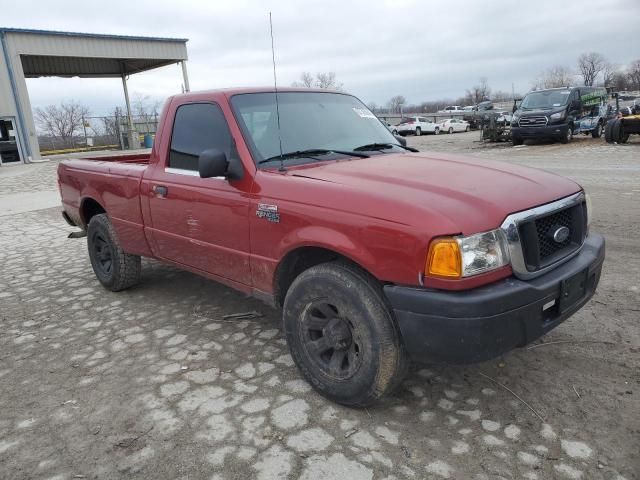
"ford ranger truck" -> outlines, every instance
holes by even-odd
[[[588,198],[579,184],[551,173],[509,164],[442,153],[421,152],[401,144],[358,98],[342,92],[268,88],[209,91],[172,96],[164,105],[155,142],[150,154],[65,160],[59,164],[58,175],[65,219],[86,233],[90,261],[98,281],[111,292],[130,288],[140,281],[141,257],[151,257],[217,281],[281,308],[284,332],[292,356],[302,375],[322,395],[344,405],[368,406],[398,385],[410,361],[466,364],[491,359],[536,340],[577,312],[593,295],[600,277],[605,251],[604,237],[590,232]]]

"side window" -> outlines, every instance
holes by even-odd
[[[203,103],[199,104],[186,104],[179,107],[176,112],[171,140],[168,167],[173,168],[191,170],[198,170],[198,158],[202,151],[209,149],[218,149],[226,153],[229,160],[234,153],[233,142],[228,126],[221,109],[218,105]]]

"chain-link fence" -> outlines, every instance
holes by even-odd
[[[129,121],[127,116],[93,116],[84,118],[82,124],[76,130],[73,136],[64,137],[41,134],[38,137],[41,153],[45,155],[71,151],[122,149],[128,149],[128,139]],[[158,124],[158,115],[132,116],[134,130],[140,137],[140,145],[145,145],[145,136],[155,137]]]

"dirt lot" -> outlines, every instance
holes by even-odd
[[[95,280],[86,253],[86,241],[66,239],[71,229],[61,220],[58,208],[9,211],[7,203],[29,192],[50,197],[55,190],[55,162],[0,170],[0,478],[125,478],[244,479],[249,478],[358,479],[636,479],[640,479],[640,224],[640,143],[610,147],[601,140],[579,138],[572,145],[482,146],[477,133],[409,138],[409,143],[423,149],[454,151],[547,169],[578,180],[593,196],[593,229],[607,235],[607,257],[599,290],[589,305],[542,340],[548,344],[514,352],[499,360],[471,367],[416,367],[396,394],[373,409],[353,410],[333,405],[312,392],[296,371],[280,331],[279,313],[225,287],[153,261],[144,261],[144,281],[139,287],[117,294],[104,291]],[[264,316],[248,320],[225,321],[223,315],[256,310]],[[526,401],[544,420],[539,419],[522,401]],[[510,388],[511,393],[488,377]]]

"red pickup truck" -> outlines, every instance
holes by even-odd
[[[359,99],[345,93],[297,89],[234,89],[177,95],[166,101],[152,154],[64,160],[58,171],[65,220],[86,232],[90,260],[98,281],[114,292],[134,286],[140,279],[141,256],[152,257],[205,276],[282,308],[285,335],[294,361],[315,390],[339,403],[360,406],[371,404],[398,384],[410,360],[459,364],[484,361],[531,342],[563,322],[591,299],[598,283],[604,258],[604,237],[589,232],[588,197],[575,182],[543,171],[485,160],[417,151],[401,144]]]

